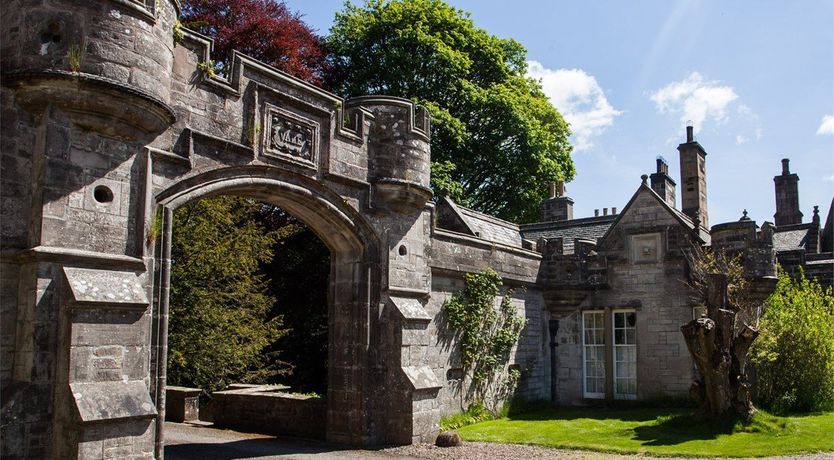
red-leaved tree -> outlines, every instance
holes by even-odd
[[[221,72],[227,71],[233,49],[241,52],[297,77],[320,86],[326,61],[322,39],[301,19],[301,15],[293,12],[281,1],[273,0],[187,0],[183,5],[181,21],[184,26],[214,39],[213,59]]]

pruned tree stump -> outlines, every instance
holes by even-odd
[[[446,431],[441,433],[436,437],[435,445],[439,447],[454,447],[462,445],[462,440],[460,436],[457,432],[453,431]]]
[[[750,388],[745,371],[747,356],[750,346],[760,332],[754,327],[745,323],[740,325],[736,324],[738,308],[727,301],[728,280],[725,274],[710,274],[708,278],[706,302],[707,314],[691,321],[681,327],[687,347],[697,366],[701,379],[692,383],[689,395],[700,405],[696,414],[699,418],[708,417],[727,417],[738,416],[749,419],[755,412],[750,395]]]

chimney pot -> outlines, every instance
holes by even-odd
[[[790,159],[786,158],[781,160],[782,166],[782,174],[785,175],[789,175],[790,173],[789,165]]]
[[[599,209],[595,209],[594,211],[595,217],[598,217],[599,215]]]
[[[612,207],[611,215],[612,213],[612,215],[616,215],[617,213],[617,209],[616,207]]]
[[[549,185],[549,198],[555,198],[556,196],[556,184],[555,182],[551,182]]]
[[[694,141],[694,132],[693,127],[691,122],[688,122],[686,128],[686,139],[687,143],[690,143]]]
[[[607,216],[608,214],[608,208],[606,207],[607,208],[603,208],[603,216]]]

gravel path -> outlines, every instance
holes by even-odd
[[[432,460],[448,459],[461,460],[555,459],[650,459],[655,457],[635,455],[608,454],[596,452],[556,449],[536,446],[472,442],[466,442],[462,446],[450,448],[440,448],[427,444],[422,444],[384,449],[383,452],[405,457]],[[813,454],[778,457],[771,457],[771,459],[790,459],[813,460],[834,459],[834,453],[820,453]],[[689,458],[685,460],[695,460]]]

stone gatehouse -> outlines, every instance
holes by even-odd
[[[11,0],[2,7],[2,156],[0,292],[0,383],[2,387],[2,457],[8,458],[162,458],[172,214],[180,205],[217,194],[236,194],[274,203],[306,223],[329,248],[327,440],[355,445],[433,441],[441,415],[461,410],[455,390],[460,364],[437,324],[443,301],[462,288],[464,275],[492,266],[515,291],[512,300],[528,322],[509,363],[522,370],[521,396],[571,405],[606,398],[640,399],[686,395],[693,369],[678,329],[695,311],[680,281],[686,273],[683,251],[694,244],[728,244],[748,255],[750,272],[767,281],[774,276],[773,227],[746,220],[707,229],[705,151],[691,136],[681,146],[683,211],[675,208],[675,185],[661,161],[620,213],[573,219],[572,200],[556,189],[543,204],[543,223],[519,226],[467,209],[445,199],[431,201],[429,119],[425,110],[399,98],[373,96],[344,100],[237,53],[226,80],[200,71],[213,43],[207,38],[187,30],[176,44],[173,32],[179,6],[176,0],[90,0],[86,2]]]

